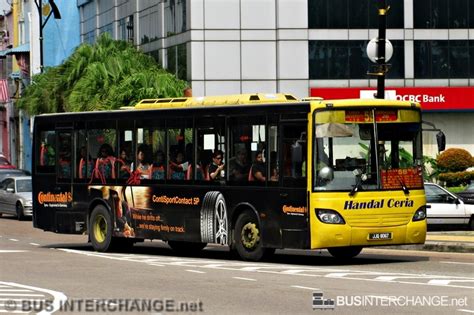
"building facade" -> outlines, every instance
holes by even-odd
[[[292,93],[299,97],[316,96],[327,98],[360,97],[373,97],[376,80],[366,74],[372,69],[366,51],[367,42],[378,35],[378,1],[371,0],[114,0],[78,0],[81,19],[81,37],[83,42],[93,42],[102,32],[108,32],[116,39],[128,40],[145,52],[153,56],[165,68],[191,84],[194,96],[261,92],[281,92]],[[386,97],[421,100],[425,120],[434,124],[447,134],[447,147],[462,147],[474,154],[474,2],[467,0],[385,0],[390,7],[387,17],[387,37],[395,48],[386,81],[387,90]],[[435,132],[424,132],[425,153],[432,156],[437,154]]]

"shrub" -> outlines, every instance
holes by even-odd
[[[446,185],[450,187],[454,186],[465,185],[469,184],[470,180],[474,180],[474,171],[465,171],[461,172],[449,172],[440,174],[438,178],[442,181],[446,182]]]
[[[448,172],[458,172],[465,171],[468,167],[474,166],[473,159],[472,155],[466,150],[458,148],[450,148],[440,154],[437,158],[437,163],[438,167]]]

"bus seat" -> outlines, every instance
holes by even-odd
[[[251,181],[255,181],[255,179],[253,175],[252,168],[252,166],[249,171],[248,178],[249,183]]]

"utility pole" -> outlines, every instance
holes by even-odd
[[[376,98],[381,99],[385,99],[385,75],[388,70],[385,58],[386,51],[385,47],[386,27],[386,15],[389,8],[386,8],[386,0],[381,0],[380,8],[378,10],[378,45],[378,54],[377,63],[379,67],[379,74],[377,77],[377,91]]]
[[[379,99],[385,99],[385,76],[389,68],[389,64],[387,64],[391,57],[393,52],[393,48],[390,43],[386,38],[386,16],[390,7],[386,7],[386,0],[379,0],[378,17],[378,37],[371,40],[367,46],[367,54],[370,60],[376,64],[373,71],[368,73],[368,75],[377,76],[377,92],[374,96]]]
[[[54,2],[54,0],[49,0],[49,3],[51,11],[48,14],[44,22],[42,17],[43,15],[43,1],[41,0],[35,0],[35,4],[36,4],[38,10],[39,28],[39,41],[40,49],[39,47],[40,61],[40,71],[42,74],[43,70],[43,63],[44,65],[43,58],[43,29],[51,16],[52,14],[55,19],[61,19],[61,16],[58,8]]]

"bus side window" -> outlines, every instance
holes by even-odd
[[[283,125],[283,168],[282,172],[283,178],[283,182],[285,186],[293,186],[302,187],[306,184],[307,164],[307,151],[306,128],[306,124],[300,124],[296,125]]]
[[[37,149],[38,157],[36,161],[36,165],[38,173],[55,173],[56,159],[56,135],[54,130],[48,130],[46,131],[41,131],[39,135],[39,145]]]
[[[59,155],[58,164],[58,170],[57,174],[60,181],[68,181],[71,179],[72,171],[72,164],[71,166],[72,158],[71,160],[72,143],[71,139],[73,134],[70,132],[59,132],[57,135],[59,141],[58,146]]]

